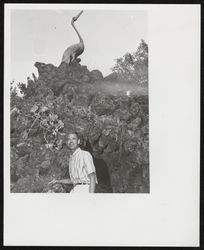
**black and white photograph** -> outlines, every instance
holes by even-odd
[[[10,164],[11,186],[11,192],[18,193],[64,192],[135,193],[149,193],[150,188],[149,177],[148,72],[147,11],[101,10],[25,10],[11,10],[11,94],[10,98],[11,128],[10,140],[11,154]]]
[[[199,174],[200,68],[200,5],[134,4],[17,4],[4,4],[4,132],[4,245],[13,246],[199,246]]]

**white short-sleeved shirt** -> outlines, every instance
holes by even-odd
[[[88,175],[92,173],[96,173],[95,167],[93,162],[93,158],[89,152],[87,151],[82,150],[79,148],[70,156],[69,161],[69,170],[70,178],[73,184],[81,183],[85,183],[89,184],[90,182]],[[97,176],[96,179],[95,177],[97,184]]]

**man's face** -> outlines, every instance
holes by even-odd
[[[76,134],[70,134],[68,135],[67,144],[68,148],[73,151],[74,150],[78,147],[79,142],[80,142]]]

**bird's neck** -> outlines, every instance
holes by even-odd
[[[71,23],[77,34],[81,43],[83,43],[83,40],[75,26],[74,23]]]

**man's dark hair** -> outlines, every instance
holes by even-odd
[[[67,138],[68,136],[68,135],[73,134],[75,134],[77,137],[77,139],[81,139],[79,133],[75,131],[70,131],[69,133],[68,131]]]

